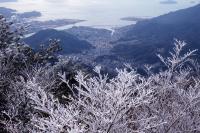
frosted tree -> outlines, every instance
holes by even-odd
[[[28,99],[24,91],[24,86],[22,82],[18,82],[22,79],[20,78],[28,79],[27,75],[27,71],[33,71],[28,73],[34,73],[34,70],[32,68],[36,66],[40,66],[40,62],[43,62],[43,68],[49,65],[47,64],[51,58],[54,52],[58,50],[58,45],[57,41],[53,40],[50,41],[50,46],[44,49],[46,50],[39,53],[36,52],[27,45],[20,41],[23,36],[23,31],[24,29],[19,26],[17,26],[11,22],[8,22],[4,17],[0,15],[0,132],[5,132],[3,129],[6,127],[8,130],[10,127],[12,132],[22,131],[23,127],[26,125],[30,118],[29,113],[30,115],[30,108],[28,104]],[[47,81],[47,77],[41,81],[47,82],[51,82],[49,77]],[[55,76],[48,76],[52,78]],[[43,71],[43,75],[46,71]],[[43,70],[45,69],[40,69]]]
[[[158,56],[162,62],[168,69],[169,70],[172,72],[176,71],[179,68],[187,62],[190,57],[194,55],[194,53],[198,50],[189,50],[189,52],[182,54],[180,53],[184,50],[183,49],[186,45],[187,44],[183,41],[180,41],[176,39],[175,40],[175,44],[174,42],[175,47],[174,47],[172,52],[170,52],[170,57],[167,57],[166,59],[160,55],[158,55]]]
[[[34,77],[33,79],[27,82],[26,85],[27,92],[28,96],[31,100],[30,103],[33,107],[34,111],[35,110],[33,114],[30,122],[33,129],[31,130],[38,132],[48,132],[52,133],[59,132],[67,132],[72,130],[73,127],[73,131],[81,131],[82,129],[78,127],[75,123],[74,118],[78,113],[78,110],[74,110],[73,106],[67,106],[60,104],[58,100],[54,98],[53,94],[49,94],[35,81]]]
[[[169,68],[165,71],[151,76],[152,82],[154,83],[150,86],[156,88],[155,91],[157,101],[152,105],[159,117],[167,123],[155,130],[158,132],[163,132],[167,133],[178,132],[191,132],[200,131],[199,126],[199,108],[200,108],[199,104],[200,100],[199,89],[199,75],[193,73],[193,68],[198,68],[195,65],[191,67],[187,65],[191,58],[197,50],[193,50],[181,55],[181,52],[186,44],[185,42],[180,41],[176,41],[174,51],[169,53],[172,56],[165,59],[159,55],[161,61]]]
[[[41,80],[40,76],[46,69],[40,69],[42,68],[33,70],[28,76],[26,80],[22,77],[20,77],[19,81],[14,83],[14,88],[15,92],[8,97],[10,100],[8,107],[10,108],[6,111],[3,111],[3,114],[9,119],[6,121],[4,121],[7,131],[14,133],[25,132],[48,132],[52,133],[59,132],[68,132],[70,133],[74,131],[79,131],[83,130],[81,126],[75,124],[77,124],[74,118],[78,110],[74,110],[73,105],[64,105],[59,102],[57,98],[55,98],[49,91],[48,93],[48,88],[51,87],[51,83],[47,80]],[[22,114],[20,111],[22,107],[25,114]],[[29,121],[23,121],[26,117]],[[24,118],[20,120],[19,116]]]
[[[135,132],[142,132],[160,124],[163,122],[158,122],[156,116],[152,116],[146,113],[147,112],[142,112],[142,107],[145,111],[145,106],[148,106],[153,100],[152,94],[153,90],[148,88],[149,82],[144,78],[138,74],[137,74],[135,70],[128,71],[127,69],[121,70],[117,70],[118,74],[115,78],[111,79],[108,78],[107,75],[102,75],[100,72],[100,67],[96,67],[94,71],[99,75],[95,77],[89,78],[81,72],[78,72],[76,79],[80,84],[70,89],[74,90],[78,90],[78,94],[73,94],[76,95],[76,99],[71,101],[76,107],[77,110],[80,110],[80,113],[75,118],[83,124],[85,125],[87,132],[97,132],[101,133],[108,132],[106,133]],[[65,79],[65,75],[61,75],[63,82],[68,83]],[[138,112],[137,116],[133,114]]]

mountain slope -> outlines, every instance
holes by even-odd
[[[129,29],[125,35],[117,43],[118,45],[111,50],[116,54],[116,55],[121,56],[127,59],[131,59],[135,58],[136,62],[147,63],[156,63],[158,60],[157,56],[156,58],[156,53],[167,54],[168,52],[171,48],[175,38],[182,40],[186,40],[185,41],[190,44],[185,48],[196,49],[200,49],[200,37],[199,39],[200,33],[200,5],[196,6],[174,12],[169,13],[152,19],[138,22],[136,25],[132,26],[129,27]]]
[[[0,14],[7,18],[11,17],[11,16],[16,14],[16,10],[10,9],[11,8],[0,7]]]
[[[63,31],[59,31],[52,29],[47,29],[49,30],[44,30],[40,31],[34,35],[25,39],[24,41],[28,44],[35,49],[39,49],[41,44],[49,45],[48,44],[48,40],[51,39],[59,39],[62,49],[63,49],[61,53],[64,54],[80,53],[81,52],[84,50],[88,50],[88,49],[92,48],[92,45],[89,43],[85,41],[80,40],[74,36]]]

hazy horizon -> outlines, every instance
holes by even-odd
[[[19,12],[33,11],[33,10],[41,12],[44,15],[39,20],[58,19],[63,19],[61,18],[70,19],[80,19],[88,21],[81,24],[86,25],[106,25],[121,26],[130,24],[135,22],[122,21],[120,18],[127,17],[153,17],[173,11],[193,6],[199,3],[199,0],[152,0],[150,3],[149,0],[111,0],[100,0],[102,1],[96,0],[18,0],[18,2],[4,2],[9,0],[5,0],[0,3],[0,6],[15,9]]]

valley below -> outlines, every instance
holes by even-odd
[[[200,10],[200,6],[198,4],[197,6],[173,12],[153,18],[123,17],[121,21],[129,21],[129,25],[124,26],[108,25],[87,25],[87,20],[71,19],[63,19],[40,21],[39,18],[42,14],[35,11],[22,13],[18,13],[14,10],[7,8],[0,8],[3,14],[8,18],[12,18],[13,14],[16,17],[15,20],[24,20],[22,21],[16,21],[18,25],[22,24],[27,27],[24,40],[32,47],[38,48],[41,44],[46,43],[48,39],[59,39],[63,50],[60,54],[69,58],[75,59],[79,62],[93,66],[100,65],[109,71],[113,71],[116,68],[123,68],[125,63],[136,67],[143,68],[145,64],[149,64],[155,66],[157,71],[157,67],[162,66],[156,54],[168,55],[167,53],[171,50],[175,39],[185,40],[189,44],[187,48],[194,49],[199,49],[198,40],[196,37],[199,30],[199,24],[197,24],[200,16],[197,15],[194,19],[190,18],[194,14]],[[40,39],[40,41],[36,41]]]

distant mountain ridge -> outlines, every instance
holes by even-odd
[[[41,13],[37,11],[33,11],[21,13],[18,13],[17,10],[12,9],[3,7],[0,7],[0,15],[1,13],[4,17],[9,18],[11,18],[13,16],[18,16],[18,17],[23,19],[26,18],[31,18],[43,16],[42,15]]]
[[[117,46],[114,47],[112,51],[118,56],[120,56],[126,59],[133,59],[137,62],[144,63],[149,63],[153,64],[158,62],[158,57],[157,59],[156,53],[160,53],[166,55],[171,48],[175,38],[186,41],[189,44],[187,48],[192,49],[200,49],[200,4],[186,9],[184,9],[173,12],[157,17],[151,19],[138,22],[136,25],[130,26],[125,35],[117,42]],[[200,52],[197,54],[200,55]]]
[[[41,44],[49,45],[48,44],[48,40],[51,39],[58,39],[60,40],[60,44],[62,48],[61,54],[65,54],[80,53],[85,50],[89,50],[89,49],[93,48],[91,44],[86,41],[78,39],[78,38],[74,36],[63,31],[59,31],[52,29],[47,29],[49,30],[44,30],[40,31],[32,36],[24,39],[25,42],[35,49],[39,49]]]

